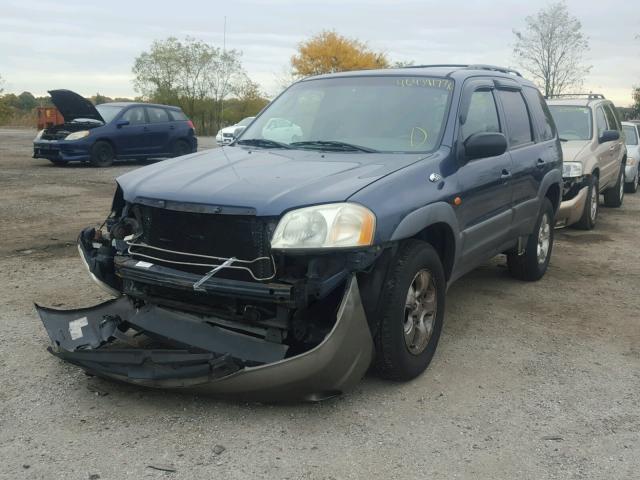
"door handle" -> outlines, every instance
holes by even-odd
[[[612,151],[616,149],[616,146],[615,145],[611,145],[609,148],[610,151]]]
[[[536,163],[536,167],[540,169],[542,169],[545,165],[546,162],[542,159],[538,159]]]
[[[172,131],[173,129],[174,131],[175,127],[174,125],[170,125],[170,127],[169,127]]]
[[[512,176],[511,172],[505,169],[503,169],[501,173],[501,179],[505,180],[511,178]]]

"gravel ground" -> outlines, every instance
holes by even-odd
[[[500,257],[459,280],[449,291],[445,327],[437,353],[428,371],[412,383],[394,384],[368,375],[353,392],[321,404],[269,405],[234,403],[183,394],[146,390],[92,378],[46,353],[48,339],[33,308],[33,302],[60,307],[87,306],[106,298],[90,281],[77,255],[74,240],[81,227],[99,222],[107,215],[114,187],[113,178],[140,165],[132,163],[101,170],[82,166],[54,167],[47,161],[30,159],[33,131],[0,129],[0,399],[0,479],[245,478],[292,479],[426,478],[437,479],[636,479],[640,470],[640,332],[637,291],[640,280],[640,250],[636,247],[640,225],[640,195],[627,197],[621,209],[603,209],[596,231],[559,230],[549,273],[534,285],[511,280]]]

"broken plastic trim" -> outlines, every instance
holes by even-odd
[[[126,241],[128,246],[127,253],[132,256],[140,257],[160,262],[173,264],[213,268],[214,270],[219,267],[222,268],[241,270],[248,272],[253,279],[257,281],[266,281],[271,280],[277,276],[275,261],[272,256],[266,257],[260,257],[250,260],[237,259],[236,257],[227,258],[172,250],[160,248],[143,243],[137,243]],[[164,259],[136,251],[132,251],[131,247],[139,247],[178,255],[208,259],[223,262],[219,264],[215,264],[180,261]],[[245,266],[231,265],[231,263],[239,263],[249,265],[261,261],[270,261],[273,273],[267,277],[256,277],[251,268]]]
[[[187,388],[197,392],[230,396],[262,401],[320,400],[340,393],[355,385],[369,368],[373,354],[373,342],[361,301],[356,278],[353,274],[348,281],[331,330],[318,345],[295,356],[274,361],[268,361],[256,366],[236,360],[238,355],[255,357],[256,350],[235,345],[233,341],[245,342],[247,336],[234,332],[222,337],[219,330],[212,328],[203,336],[201,331],[189,333],[194,317],[174,310],[168,317],[156,307],[150,306],[146,314],[138,318],[139,310],[125,297],[85,309],[62,311],[35,306],[54,346],[49,349],[51,353],[95,375],[144,386],[159,388]],[[195,352],[186,344],[182,350],[148,350],[132,348],[120,349],[108,348],[120,330],[116,327],[126,318],[127,322],[144,333],[150,327],[160,336],[181,344],[198,339],[199,347]],[[279,344],[264,345],[258,342],[265,351],[259,355],[273,355]],[[212,342],[207,348],[200,342]]]

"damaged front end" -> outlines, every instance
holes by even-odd
[[[358,277],[370,271],[382,252],[375,247],[310,254],[286,254],[272,251],[269,242],[279,219],[257,216],[249,209],[182,204],[140,198],[125,203],[118,188],[112,213],[101,229],[85,229],[77,241],[82,258],[95,282],[118,298],[90,308],[65,311],[36,307],[52,342],[49,352],[95,375],[149,387],[180,388],[263,401],[323,399],[341,393],[359,381],[371,363],[374,342],[363,303]],[[368,296],[368,284],[363,295]]]

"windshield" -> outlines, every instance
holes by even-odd
[[[237,123],[236,126],[246,126],[256,117],[246,117]]]
[[[107,124],[114,119],[117,114],[121,111],[123,107],[117,106],[110,106],[106,104],[103,104],[96,106],[96,109],[100,114]]]
[[[556,105],[548,105],[557,127],[558,133],[560,138],[566,140],[590,140],[592,136],[592,122],[591,111],[588,107]]]
[[[623,129],[626,140],[626,145],[638,145],[638,139],[635,126],[623,125]]]
[[[451,79],[427,77],[367,76],[322,79],[303,81],[292,86],[273,102],[241,135],[239,143],[248,145],[250,141],[265,140],[274,145],[321,149],[334,148],[344,144],[357,147],[352,151],[409,152],[425,152],[436,148],[444,126],[454,83]],[[269,145],[263,141],[259,145]]]

